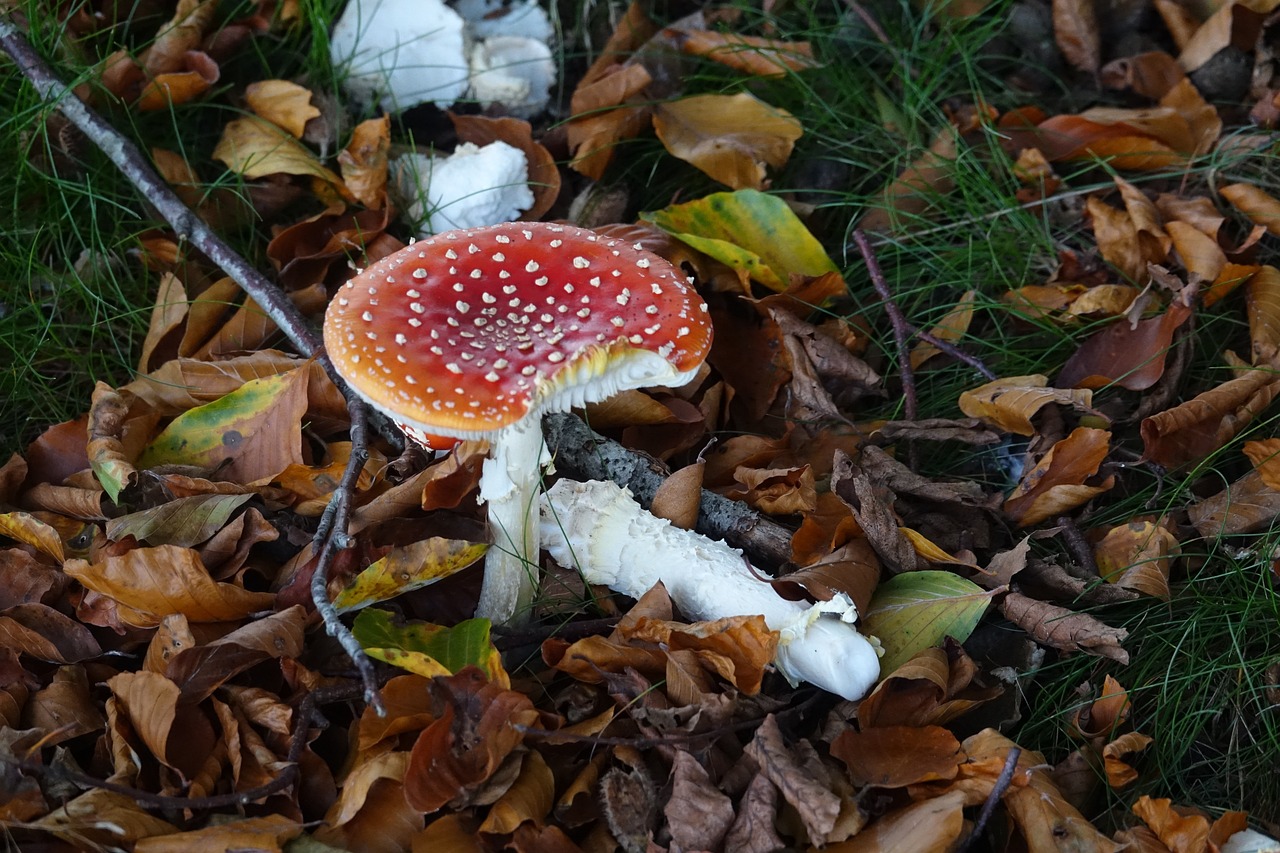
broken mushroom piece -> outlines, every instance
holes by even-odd
[[[542,538],[549,553],[560,565],[578,569],[588,583],[604,585],[637,599],[661,581],[674,603],[691,619],[708,621],[727,617],[762,614],[768,627],[781,633],[774,666],[793,684],[803,680],[849,700],[861,699],[880,677],[878,649],[852,625],[858,616],[854,604],[845,593],[816,604],[785,600],[755,572],[741,553],[726,544],[674,526],[644,510],[625,489],[612,482],[560,480],[545,493],[542,509]]]
[[[493,546],[488,552],[478,614],[501,624],[525,615],[534,595],[539,549],[536,494],[543,460],[548,456],[541,432],[541,415],[605,399],[622,390],[661,385],[678,386],[692,379],[709,351],[712,333],[706,305],[675,266],[628,243],[568,225],[519,222],[474,229],[449,231],[411,245],[365,269],[340,289],[326,312],[323,341],[336,368],[358,394],[412,432],[491,441],[492,449],[482,472],[480,496],[487,504]]]

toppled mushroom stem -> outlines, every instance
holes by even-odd
[[[542,537],[544,546],[560,565],[578,568],[587,582],[604,585],[637,599],[660,581],[674,602],[689,619],[713,620],[732,616],[762,614],[768,627],[781,633],[774,665],[792,684],[803,680],[849,700],[860,699],[876,683],[880,672],[878,648],[852,626],[858,615],[852,601],[844,594],[816,604],[785,600],[756,575],[741,553],[725,544],[674,526],[644,510],[625,489],[612,482],[560,480],[545,494],[542,509]]]

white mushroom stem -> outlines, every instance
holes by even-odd
[[[537,495],[543,466],[550,458],[542,435],[540,419],[534,415],[501,432],[492,442],[490,457],[484,461],[479,498],[487,504],[492,545],[487,553],[484,577],[476,615],[489,619],[496,624],[510,624],[527,618],[537,586],[539,548],[538,533]]]
[[[785,600],[756,575],[742,553],[723,543],[676,527],[642,509],[627,490],[612,482],[590,481],[583,483],[561,480],[543,496],[541,541],[554,558],[565,567],[578,567],[585,580],[637,598],[661,581],[676,605],[691,619],[712,620],[731,616],[761,614],[769,628],[781,634],[774,665],[791,682],[806,681],[850,700],[860,699],[877,681],[880,669],[877,648],[851,625],[858,615],[851,600],[842,594],[827,602],[812,604]]]

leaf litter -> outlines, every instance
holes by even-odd
[[[1276,438],[1246,441],[1238,481],[1175,512],[1101,523],[1089,510],[1126,485],[1119,431],[1138,424],[1144,463],[1185,471],[1236,439],[1274,400],[1280,305],[1270,235],[1280,234],[1280,200],[1248,181],[1201,190],[1134,182],[1153,170],[1180,169],[1223,146],[1224,119],[1198,73],[1226,50],[1257,52],[1252,115],[1265,124],[1280,117],[1268,76],[1275,2],[1249,0],[1202,13],[1161,1],[1153,6],[1177,51],[1114,56],[1095,3],[1053,2],[1051,37],[1067,67],[1141,102],[1064,114],[953,103],[924,154],[886,183],[857,225],[866,232],[905,234],[956,186],[955,163],[995,130],[1023,201],[1051,199],[1080,165],[1106,160],[1113,173],[1081,206],[1087,264],[1065,250],[1056,273],[1003,295],[1027,317],[1067,329],[1097,323],[1056,375],[997,376],[950,401],[967,419],[865,420],[859,402],[909,394],[908,376],[959,358],[974,331],[977,290],[939,298],[937,320],[907,353],[874,345],[865,318],[844,310],[845,278],[808,223],[806,207],[766,193],[806,133],[798,118],[756,94],[688,93],[674,53],[748,79],[822,73],[813,46],[753,31],[736,10],[711,9],[662,25],[633,3],[573,92],[562,129],[491,115],[449,115],[458,141],[511,144],[527,155],[535,220],[560,213],[574,175],[602,178],[624,142],[652,132],[668,152],[729,189],[607,224],[684,267],[710,302],[719,337],[708,366],[688,388],[635,391],[588,411],[591,422],[661,465],[686,460],[716,434],[732,435],[666,480],[654,510],[692,529],[705,487],[785,524],[792,561],[773,584],[790,597],[849,595],[884,654],[877,686],[856,703],[783,682],[771,667],[780,637],[755,615],[688,624],[659,585],[631,604],[550,566],[534,629],[497,629],[471,618],[486,533],[474,500],[484,445],[468,441],[434,458],[378,441],[355,471],[352,520],[327,589],[380,669],[385,717],[363,704],[344,653],[322,635],[307,588],[319,558],[310,540],[356,452],[342,395],[316,363],[275,350],[275,322],[214,265],[160,226],[143,240],[158,292],[136,379],[118,388],[100,382],[81,419],[52,427],[0,468],[0,700],[7,779],[1,821],[23,843],[61,842],[65,849],[304,849],[299,842],[353,850],[949,850],[980,836],[995,806],[1005,849],[1217,851],[1247,824],[1241,812],[1210,816],[1144,794],[1127,818],[1103,820],[1093,805],[1142,777],[1141,753],[1162,733],[1132,730],[1130,693],[1109,674],[1068,722],[1078,747],[1054,765],[999,733],[1018,719],[988,712],[1019,685],[968,641],[985,626],[1023,633],[1043,649],[1127,662],[1126,631],[1087,609],[1093,604],[1174,595],[1187,541],[1258,530],[1280,516]],[[211,156],[243,179],[274,236],[261,248],[291,301],[314,317],[353,266],[402,247],[387,163],[403,127],[382,116],[354,124],[346,147],[316,145],[329,105],[302,82],[264,78],[231,94],[254,115],[228,118]],[[263,4],[242,20],[215,22],[215,3],[179,0],[144,50],[103,56],[100,81],[123,108],[149,112],[217,98],[221,72],[252,39],[291,25],[297,10]],[[1248,323],[1248,358],[1227,354],[1223,380],[1186,390],[1177,350],[1200,314],[1221,301]],[[1012,461],[1008,487],[916,472],[921,447],[999,445]],[[198,172],[218,167],[157,148],[154,163],[191,207],[219,228],[245,221],[240,197],[204,191]],[[1061,535],[1073,518],[1088,526],[1081,567],[1031,541]]]

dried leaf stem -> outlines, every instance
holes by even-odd
[[[365,459],[367,413],[363,405],[357,403],[336,371],[303,315],[281,289],[266,278],[189,208],[156,172],[139,149],[73,93],[37,53],[10,13],[0,14],[0,48],[9,55],[43,100],[54,106],[104,154],[171,227],[237,283],[271,319],[301,355],[316,358],[347,399],[352,422],[352,453],[342,482],[331,501],[325,533],[345,531],[349,514],[351,490]],[[373,704],[381,710],[370,660],[338,617],[328,600],[324,582],[339,543],[346,544],[345,533],[326,536],[315,575],[322,583],[311,585],[316,604],[329,634],[337,639],[360,671]]]

